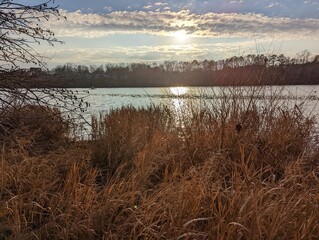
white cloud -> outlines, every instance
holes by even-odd
[[[51,21],[47,27],[51,28],[58,36],[79,37],[95,38],[117,33],[127,33],[129,34],[142,33],[162,35],[169,35],[173,32],[183,30],[194,36],[205,37],[266,37],[280,39],[311,38],[318,38],[319,34],[319,19],[297,19],[278,17],[271,18],[260,14],[215,13],[197,14],[191,13],[187,10],[183,10],[178,12],[167,11],[161,12],[152,11],[148,12],[142,11],[123,11],[113,12],[106,14],[100,14],[62,11],[62,15],[67,17],[69,21]]]
[[[231,56],[238,53],[238,43],[217,43],[213,44],[205,44],[171,45],[149,46],[137,46],[101,48],[80,48],[58,49],[52,49],[45,52],[49,56],[55,56],[50,63],[50,65],[56,65],[68,62],[76,64],[103,64],[107,62],[162,62],[166,60],[187,61],[191,61],[195,59],[201,60],[208,59],[220,59],[226,56]],[[242,49],[249,50],[254,41],[249,41],[241,43]]]
[[[163,2],[155,2],[154,5],[156,6],[160,6],[167,5],[167,3]]]
[[[154,6],[150,5],[147,5],[142,8],[146,9],[150,9]]]
[[[109,12],[113,11],[112,10],[112,7],[108,6],[104,6],[106,7],[102,8]]]
[[[54,49],[46,50],[46,56],[54,56],[50,64],[58,64],[67,62],[71,62],[77,64],[81,63],[88,64],[102,64],[108,62],[162,62],[166,60],[183,61],[191,61],[194,59],[200,60],[209,59],[213,59],[217,60],[237,55],[243,55],[251,53],[256,53],[256,42],[253,40],[249,40],[242,42],[225,42],[201,44],[191,43],[193,44],[177,45],[179,44],[151,46],[146,45],[138,46],[124,46],[95,48],[78,48]],[[262,41],[258,43],[258,51],[268,54],[261,48],[269,46],[269,44],[276,46],[281,44],[270,41]],[[301,49],[293,49],[296,51]]]
[[[315,55],[319,53],[319,47],[316,40],[301,40],[297,41],[293,40],[285,41],[261,40],[247,39],[249,40],[238,42],[236,41],[232,42],[220,40],[214,43],[192,43],[179,45],[177,44],[149,45],[131,46],[106,46],[95,47],[97,40],[87,46],[77,47],[72,45],[72,41],[58,48],[47,48],[43,47],[38,53],[43,54],[52,59],[49,63],[49,68],[68,62],[76,64],[83,64],[87,65],[94,64],[104,64],[108,62],[126,63],[133,62],[162,62],[166,60],[177,61],[191,61],[195,59],[199,60],[210,59],[218,60],[228,58],[235,55],[260,54],[274,54],[285,53],[286,56],[294,57],[295,54],[305,49],[305,47]]]
[[[269,8],[275,7],[279,5],[279,3],[277,2],[273,3],[272,3],[267,6]]]

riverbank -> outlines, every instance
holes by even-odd
[[[319,179],[318,144],[313,136],[315,119],[303,113],[302,106],[281,107],[274,103],[261,109],[253,100],[247,102],[228,96],[209,108],[194,108],[186,105],[178,116],[166,107],[154,107],[138,109],[128,107],[111,111],[108,115],[93,118],[91,140],[74,142],[67,137],[70,131],[70,123],[65,121],[55,110],[31,106],[9,113],[4,119],[12,125],[8,132],[1,132],[2,143],[0,175],[0,239],[233,239],[316,239],[319,235],[318,225],[319,211]]]

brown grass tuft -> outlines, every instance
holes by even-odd
[[[1,114],[0,127],[0,140],[6,144],[6,147],[19,147],[30,154],[39,154],[41,151],[46,152],[57,147],[58,146],[67,142],[69,130],[69,124],[62,116],[59,110],[43,106],[33,105],[27,105],[25,106],[19,106],[8,109],[0,113]]]

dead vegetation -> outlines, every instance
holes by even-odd
[[[273,104],[259,106],[254,100],[244,101],[226,96],[209,106],[187,109],[192,113],[185,118],[182,126],[176,125],[177,119],[172,110],[162,107],[153,107],[145,109],[124,108],[93,120],[92,141],[70,143],[67,147],[61,141],[59,147],[40,155],[19,150],[24,143],[17,141],[15,146],[8,146],[2,138],[0,177],[0,239],[317,239],[319,235],[319,172],[318,147],[311,140],[316,119],[305,116],[299,106],[286,107]],[[22,128],[13,132],[17,137],[25,139],[26,135],[18,135],[20,131],[25,132],[26,126],[22,124]],[[47,144],[53,135],[47,134]]]

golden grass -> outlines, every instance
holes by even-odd
[[[39,154],[51,150],[55,148],[63,143],[67,143],[70,127],[70,123],[63,118],[59,110],[39,105],[26,105],[24,106],[15,106],[1,111],[0,114],[1,118],[0,123],[0,141],[4,143],[6,147],[20,147],[29,153]]]
[[[305,117],[297,106],[289,108],[268,104],[266,108],[259,108],[254,101],[245,105],[236,98],[225,99],[203,108],[192,108],[182,127],[175,126],[176,117],[171,110],[161,107],[153,107],[145,109],[124,108],[93,120],[92,141],[74,143],[41,155],[34,156],[15,147],[3,145],[1,152],[0,171],[0,239],[319,239],[319,160],[318,147],[310,141],[315,119]],[[239,132],[235,129],[239,121],[243,125]]]

